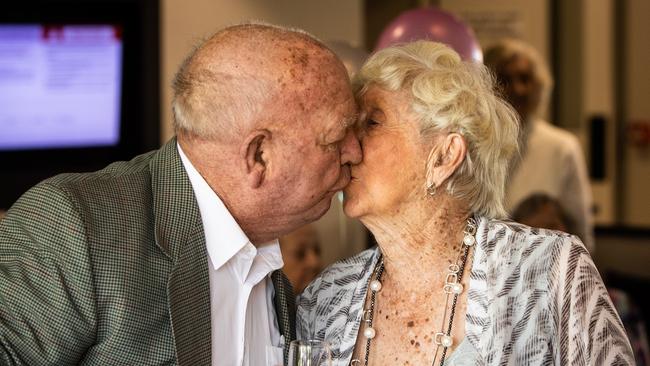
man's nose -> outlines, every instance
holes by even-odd
[[[359,141],[356,136],[350,128],[345,135],[341,149],[341,165],[348,164],[359,164],[362,159],[362,154],[360,146]]]

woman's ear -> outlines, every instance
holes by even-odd
[[[268,153],[264,151],[268,147],[268,143],[271,138],[271,133],[267,130],[263,129],[261,130],[253,130],[244,140],[240,149],[240,156],[247,179],[246,180],[251,188],[257,188],[261,186],[264,180],[267,167]]]
[[[440,187],[456,171],[463,161],[467,152],[467,145],[463,136],[457,133],[450,133],[445,136],[440,138],[430,153],[427,162],[426,170],[427,174],[426,181],[427,187]]]

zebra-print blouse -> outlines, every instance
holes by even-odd
[[[568,234],[548,230],[531,228],[517,223],[480,218],[470,278],[466,319],[466,337],[479,353],[478,365],[634,365],[634,360],[631,348],[623,327],[590,256],[579,239]],[[359,329],[369,277],[377,261],[379,249],[371,249],[332,265],[314,280],[298,298],[297,331],[299,339],[318,339],[330,342],[336,366],[349,365]]]

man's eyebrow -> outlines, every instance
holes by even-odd
[[[327,138],[328,134],[331,134],[336,133],[336,137],[333,137],[333,135],[328,135],[338,141],[344,139],[347,133],[348,129],[355,126],[359,117],[359,113],[358,112],[351,115],[341,118],[339,125],[342,129],[337,129],[337,132],[334,132],[334,130],[327,132],[327,134],[323,135],[323,139]]]
[[[351,127],[355,125],[359,117],[359,113],[355,113],[355,114],[348,116],[344,117],[342,121],[341,120],[341,125],[346,129]]]

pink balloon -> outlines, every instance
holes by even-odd
[[[477,62],[482,62],[482,51],[473,31],[470,27],[461,21],[454,15],[434,7],[424,7],[403,12],[386,27],[379,38],[375,50],[376,51],[397,43],[404,43],[419,40],[427,40],[444,43],[450,46],[460,55],[463,60],[471,60]]]

